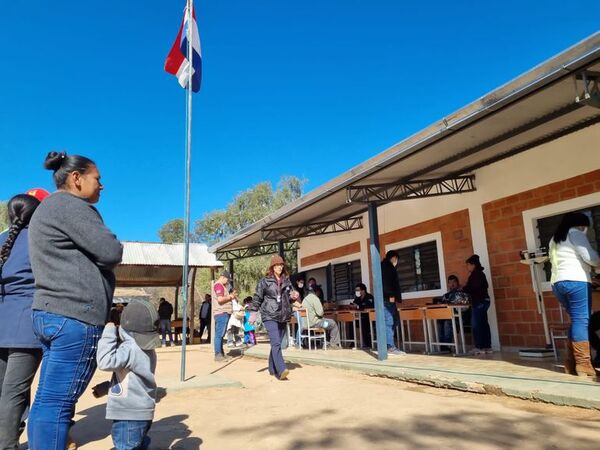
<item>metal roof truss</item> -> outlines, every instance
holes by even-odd
[[[261,245],[244,248],[221,251],[217,251],[216,254],[217,259],[221,261],[227,261],[259,256],[278,254],[279,250],[278,243],[274,242],[275,243],[261,244]],[[295,240],[294,241],[284,242],[283,245],[283,250],[288,251],[297,250],[299,247],[299,241]]]
[[[267,241],[297,239],[297,238],[335,233],[361,229],[363,228],[362,217],[352,217],[350,218],[326,222],[321,222],[288,227],[266,229],[262,231],[262,239]]]
[[[354,186],[347,187],[347,196],[348,202],[377,203],[386,203],[394,201],[454,194],[475,191],[475,175],[467,175],[450,178],[444,178],[412,181],[403,183],[394,183],[374,185]]]

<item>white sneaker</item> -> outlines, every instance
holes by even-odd
[[[391,349],[388,349],[388,353],[394,355],[401,356],[406,355],[406,352],[403,351],[399,349],[395,348]]]
[[[234,348],[235,346],[235,344],[233,343],[227,343],[227,347],[230,348]]]

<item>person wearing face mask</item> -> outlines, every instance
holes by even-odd
[[[588,329],[590,314],[592,289],[591,268],[600,268],[600,258],[598,254],[591,246],[586,235],[590,222],[589,217],[582,213],[572,212],[564,215],[549,244],[549,254],[552,271],[551,279],[552,291],[570,317],[571,321],[567,345],[567,354],[564,366],[566,373],[586,377],[596,377],[596,372],[591,363]]]
[[[355,287],[355,298],[353,302],[354,307],[360,311],[374,308],[374,300],[373,296],[367,292],[366,284],[362,283],[358,283]],[[361,325],[363,337],[363,344],[369,348],[371,345],[371,340],[369,320],[369,316],[365,313],[360,315]]]
[[[388,353],[396,355],[404,355],[405,353],[395,347],[394,340],[394,328],[399,322],[399,316],[396,304],[401,302],[401,290],[397,271],[396,267],[399,260],[399,255],[395,250],[391,250],[386,253],[385,258],[381,264],[384,304],[384,308],[387,348],[388,346]]]
[[[300,299],[302,299],[306,296],[305,289],[305,282],[304,278],[301,278],[298,276],[295,281],[295,287],[296,291],[300,294]]]

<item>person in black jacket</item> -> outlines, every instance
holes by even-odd
[[[404,352],[396,348],[394,341],[394,328],[399,322],[399,316],[396,304],[401,302],[401,292],[400,285],[396,268],[399,260],[399,255],[395,250],[391,250],[386,253],[386,257],[381,264],[382,279],[384,300],[384,307],[386,334],[388,353],[399,355],[404,355]]]
[[[170,346],[173,346],[173,337],[171,327],[171,318],[174,310],[172,304],[164,298],[160,298],[158,310],[159,319],[160,319],[159,325],[159,329],[161,333],[161,338],[162,346],[166,346],[166,336],[168,333],[170,344]]]
[[[250,319],[251,324],[257,320],[255,312],[260,310],[262,322],[268,332],[271,348],[269,359],[269,373],[281,380],[286,380],[289,374],[284,361],[281,349],[281,342],[286,332],[286,324],[291,318],[293,301],[299,298],[298,292],[294,290],[286,271],[284,259],[276,254],[272,259],[266,275],[260,280],[248,310],[253,312]]]
[[[472,354],[477,355],[485,353],[492,353],[491,344],[491,334],[487,314],[490,304],[490,300],[488,292],[488,283],[478,255],[474,254],[466,260],[467,268],[469,275],[466,285],[462,288],[463,292],[469,294],[471,298],[471,323],[475,347],[472,351]]]

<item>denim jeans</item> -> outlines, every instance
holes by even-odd
[[[30,387],[42,357],[42,349],[0,348],[0,357],[0,449],[18,450],[19,444],[20,426],[24,419],[24,414],[30,403]]]
[[[94,326],[74,319],[44,311],[34,310],[32,314],[34,331],[42,343],[43,353],[39,383],[29,417],[28,430],[29,447],[33,450],[62,450],[66,448],[69,428],[76,402],[88,385],[96,368],[96,359],[97,345],[104,326]]]
[[[471,323],[474,343],[476,348],[481,349],[486,349],[491,348],[491,333],[488,320],[487,312],[490,306],[490,300],[473,305],[471,309],[472,318]]]
[[[386,340],[387,348],[392,350],[396,348],[394,340],[394,328],[396,324],[396,320],[395,316],[397,313],[396,303],[388,302],[390,301],[384,301],[384,311],[386,334]]]
[[[147,421],[137,420],[114,420],[113,423],[111,433],[114,445],[116,450],[148,450],[150,443],[150,439],[147,435],[152,423],[151,419]]]
[[[171,321],[168,319],[160,319],[159,324],[159,328],[161,333],[162,343],[163,346],[166,345],[166,337],[167,333],[169,335],[169,339],[171,344],[173,343],[173,338],[171,328]]]
[[[269,337],[271,348],[269,356],[269,373],[277,377],[286,369],[285,361],[284,361],[281,349],[281,342],[286,332],[286,324],[271,320],[268,320],[263,322]]]
[[[215,324],[214,349],[215,355],[223,354],[223,339],[225,335],[230,315],[225,313],[214,316]]]
[[[453,343],[454,339],[452,325],[452,320],[438,320],[438,329],[439,341],[443,343]]]
[[[589,337],[588,331],[591,303],[591,295],[592,287],[591,283],[576,281],[558,281],[551,286],[554,294],[565,309],[571,318],[571,323],[569,331],[569,338],[574,342],[588,341]]]

